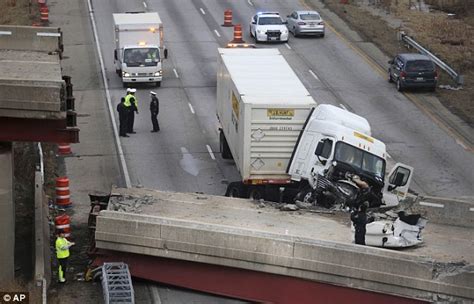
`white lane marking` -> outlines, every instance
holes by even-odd
[[[204,15],[206,14],[203,8],[200,8],[201,13]]]
[[[211,158],[214,160],[216,159],[212,150],[210,146],[208,145],[206,145],[206,147],[209,153]]]
[[[253,6],[253,2],[252,4],[251,0],[247,0],[248,4],[251,6]]]
[[[309,70],[309,73],[318,81],[320,81],[317,75],[311,70]]]
[[[177,79],[178,77],[179,79],[179,76],[177,71],[174,67],[173,69],[174,73]]]
[[[143,5],[146,9],[147,8],[147,4],[144,2],[143,1]]]
[[[347,111],[347,108],[342,104],[340,104],[340,107],[343,109]]]
[[[469,208],[469,211],[473,211],[474,213],[474,208]]]
[[[216,30],[214,30],[215,34],[219,37],[221,37],[218,31]]]
[[[149,287],[151,295],[153,302],[153,303],[157,304],[161,304],[162,303],[161,300],[157,286],[153,285],[149,285]]]
[[[444,204],[440,204],[436,203],[425,202],[422,201],[418,204],[425,206],[440,208],[444,208]]]
[[[97,29],[91,3],[92,0],[88,0],[88,4],[89,14],[93,30],[97,52],[99,56],[99,61],[101,69],[102,77],[106,94],[106,98],[113,129],[116,144],[125,180],[125,184],[127,188],[131,188],[131,182],[127,165],[125,160],[123,151],[121,143],[118,132],[117,124],[115,120],[114,109],[112,106],[111,98],[106,76],[105,68],[101,50],[98,37]]]
[[[287,48],[291,50],[292,49],[291,46],[287,43],[285,43],[285,45]]]
[[[386,151],[387,157],[392,159],[391,155],[387,152]]]
[[[196,114],[195,113],[193,106],[192,107],[191,103],[188,103],[190,110],[192,114]]]
[[[462,147],[464,148],[462,149],[468,150],[467,146],[461,141],[457,139],[456,138],[456,143],[460,145]]]

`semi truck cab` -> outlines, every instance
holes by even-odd
[[[371,136],[370,126],[366,119],[343,109],[331,105],[321,104],[311,112],[296,145],[288,167],[288,173],[293,181],[300,182],[309,186],[307,191],[312,191],[318,187],[318,179],[344,180],[348,174],[358,176],[369,185],[376,196],[383,199],[382,203],[387,206],[398,205],[398,200],[405,199],[412,176],[413,168],[399,163],[394,166],[387,180],[386,175],[387,162],[386,164],[387,154],[385,144]]]

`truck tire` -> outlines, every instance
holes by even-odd
[[[261,199],[265,199],[265,192],[264,186],[250,186],[249,193],[249,199],[255,200],[257,201]]]
[[[225,195],[226,197],[245,198],[245,188],[242,182],[231,182],[228,186]]]
[[[231,152],[224,134],[222,130],[220,132],[220,151],[223,159],[231,159],[233,158]]]

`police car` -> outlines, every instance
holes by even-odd
[[[288,42],[289,36],[288,30],[286,26],[287,22],[282,20],[278,12],[259,12],[252,17],[250,24],[250,36],[255,39],[256,43],[266,41],[284,42]]]

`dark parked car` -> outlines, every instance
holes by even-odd
[[[395,82],[398,91],[402,91],[406,88],[427,88],[431,91],[435,91],[438,78],[438,73],[435,65],[431,59],[426,55],[411,53],[399,54],[394,59],[389,61],[390,66],[388,70],[388,78],[389,82]]]

